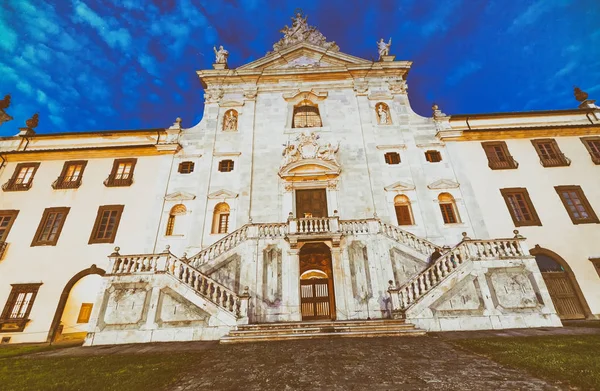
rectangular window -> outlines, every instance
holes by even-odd
[[[182,162],[179,164],[178,171],[179,173],[186,174],[190,173],[194,171],[194,162],[188,161],[184,161],[186,162]]]
[[[227,233],[228,231],[228,222],[229,214],[227,213],[221,213],[219,216],[219,220],[218,233]]]
[[[499,189],[504,199],[513,220],[513,222],[516,227],[523,226],[541,226],[542,224],[532,203],[527,190],[524,188],[508,188],[504,189]]]
[[[31,186],[36,172],[40,164],[41,163],[21,163],[17,165],[17,166],[10,180],[3,185],[2,188],[5,191],[24,191],[28,190]]]
[[[451,203],[440,203],[440,208],[443,218],[444,223],[447,224],[451,224],[456,223],[458,222],[454,208],[454,205]]]
[[[516,169],[518,166],[518,164],[509,153],[506,143],[503,141],[498,142],[482,142],[482,146],[488,159],[488,165],[492,170],[501,169]]]
[[[599,223],[599,220],[584,194],[580,186],[554,186],[573,223],[574,224]]]
[[[47,245],[54,246],[57,242],[70,209],[69,207],[54,207],[45,209],[43,215],[32,242],[31,246],[40,246]]]
[[[88,323],[90,318],[93,306],[93,303],[82,303],[78,317],[77,321],[78,325],[80,323]]]
[[[442,160],[440,152],[435,150],[430,150],[425,152],[425,156],[427,161],[430,162],[439,162]]]
[[[398,164],[401,162],[400,155],[396,152],[389,152],[384,154],[386,164]]]
[[[130,159],[115,159],[111,173],[104,183],[107,187],[129,186],[133,183],[133,174],[137,159],[132,158]]]
[[[397,218],[398,225],[402,226],[403,225],[411,225],[413,224],[409,206],[407,205],[395,205],[395,209]]]
[[[90,238],[88,244],[99,243],[114,243],[117,231],[124,207],[124,205],[106,205],[99,207],[97,215]]]
[[[229,172],[233,170],[234,166],[234,161],[232,160],[224,160],[220,161],[218,166],[218,170],[222,172]]]
[[[19,332],[23,330],[28,320],[29,315],[41,283],[37,283],[33,284],[12,284],[12,289],[0,318],[0,332]]]
[[[18,210],[0,210],[0,242],[4,242],[6,241],[11,228],[19,212]]]
[[[590,154],[592,160],[594,164],[600,165],[600,137],[585,137],[580,139],[581,140]]]
[[[531,141],[537,152],[541,162],[542,166],[547,167],[569,166],[571,162],[560,150],[557,143],[554,139],[540,139],[536,140],[531,140]]]
[[[52,185],[53,188],[58,189],[67,189],[78,188],[81,184],[82,175],[86,165],[88,161],[69,161],[64,164],[61,174],[57,179]]]

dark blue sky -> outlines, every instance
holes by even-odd
[[[16,119],[0,126],[0,135],[13,135],[34,112],[40,113],[39,133],[154,127],[167,127],[180,115],[186,128],[195,124],[203,117],[203,91],[194,71],[210,68],[213,61],[212,45],[223,45],[230,51],[229,64],[233,68],[262,57],[281,36],[280,29],[291,24],[290,18],[297,7],[303,8],[310,25],[317,26],[329,41],[336,41],[342,52],[368,59],[377,58],[375,40],[393,38],[392,52],[398,60],[410,60],[414,62],[408,78],[409,94],[413,109],[429,117],[434,100],[448,114],[575,108],[577,104],[571,91],[574,84],[600,100],[600,0],[387,0],[375,1],[321,0],[292,2],[256,0],[3,0],[0,6],[0,96],[12,94],[12,105],[7,111]]]

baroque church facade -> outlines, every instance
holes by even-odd
[[[379,42],[379,61],[369,61],[344,53],[298,14],[267,56],[230,70],[225,48],[218,48],[214,68],[197,72],[206,94],[203,120],[191,128],[182,128],[180,118],[169,128],[76,133],[35,134],[35,118],[15,136],[0,139],[2,193],[0,200],[0,336],[4,343],[37,342],[84,336],[88,345],[160,341],[261,339],[261,325],[286,328],[288,334],[303,324],[322,324],[343,335],[355,320],[376,334],[380,324],[396,330],[435,331],[561,326],[561,319],[600,319],[600,227],[596,211],[600,209],[600,108],[577,89],[578,109],[446,116],[435,104],[430,118],[413,113],[408,99],[409,61],[397,61],[389,52],[391,43]]]

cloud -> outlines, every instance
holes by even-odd
[[[115,50],[118,46],[123,50],[128,50],[131,44],[131,36],[126,28],[118,28],[112,29],[107,22],[85,4],[78,0],[74,0],[75,13],[74,20],[75,22],[86,23],[95,29],[98,33],[109,46]]]
[[[21,80],[17,82],[16,87],[19,90],[23,92],[28,95],[32,95],[33,93],[33,89],[31,85],[27,82],[23,80]]]
[[[16,46],[17,42],[17,35],[15,31],[6,25],[6,24],[2,17],[2,14],[0,14],[0,37],[2,37],[0,40],[0,48],[6,51],[13,52]]]
[[[534,24],[540,18],[546,13],[551,11],[554,7],[563,7],[569,4],[570,0],[538,0],[531,5],[523,12],[519,14],[519,16],[514,19],[512,24],[507,31],[514,32],[522,27]]]
[[[574,61],[572,61],[568,63],[558,71],[556,72],[554,76],[558,78],[565,76],[571,73],[572,71],[576,69],[578,64]]]
[[[468,76],[476,72],[482,68],[482,63],[473,61],[469,61],[465,63],[454,69],[454,71],[447,77],[446,82],[447,85],[455,85]]]

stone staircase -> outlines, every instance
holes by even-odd
[[[420,336],[425,335],[425,331],[416,328],[413,324],[407,323],[401,319],[385,319],[381,320],[324,321],[304,322],[274,323],[239,325],[227,335],[220,339],[220,343],[238,343],[267,341],[290,340],[322,338],[333,337],[373,337],[396,336]]]

